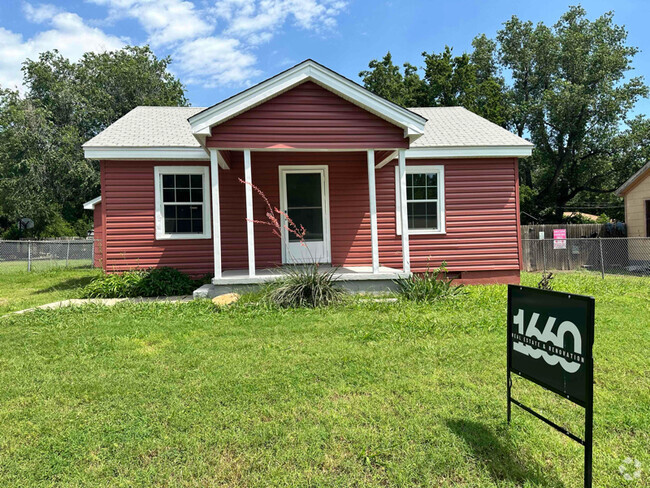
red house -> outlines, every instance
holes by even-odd
[[[233,286],[262,282],[275,275],[278,265],[314,260],[340,267],[341,278],[363,290],[384,286],[398,276],[447,263],[449,272],[464,282],[518,282],[521,263],[518,198],[518,158],[530,156],[533,144],[460,107],[403,109],[310,59],[211,107],[137,107],[84,145],[85,157],[101,160],[101,197],[85,205],[95,214],[96,255],[107,272],[117,272],[140,267],[170,266],[192,275],[212,274],[214,285]],[[242,184],[239,179],[255,184],[276,205],[307,230],[305,248],[287,231],[279,239],[269,227],[251,223],[251,219],[265,220],[266,204],[250,185]]]

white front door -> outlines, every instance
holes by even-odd
[[[283,263],[308,263],[312,262],[331,263],[329,225],[329,199],[327,166],[280,166],[280,195],[282,209],[299,229],[302,225],[305,229],[304,246],[299,237],[285,228],[287,222],[283,221],[282,242],[282,249]]]

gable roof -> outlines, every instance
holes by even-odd
[[[623,196],[631,187],[633,185],[638,181],[642,180],[646,175],[646,171],[650,176],[650,162],[648,162],[638,171],[632,176],[620,187],[614,192],[618,196]]]
[[[193,134],[198,137],[211,136],[211,128],[244,112],[306,81],[311,81],[364,109],[404,129],[404,135],[412,141],[423,135],[426,119],[420,115],[387,100],[373,93],[354,82],[310,59],[308,59],[256,85],[210,107],[190,117],[189,121]]]

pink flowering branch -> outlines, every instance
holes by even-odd
[[[284,229],[298,238],[302,246],[306,247],[304,239],[306,234],[306,230],[303,225],[297,226],[287,213],[271,205],[268,199],[261,189],[251,182],[238,178],[239,182],[243,184],[248,185],[263,199],[267,208],[265,214],[267,220],[245,219],[256,224],[265,225],[271,227],[274,235],[281,238],[281,230]],[[283,225],[279,222],[283,218],[288,224]]]

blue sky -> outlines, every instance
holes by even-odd
[[[441,51],[447,43],[458,53],[470,49],[472,38],[481,32],[493,37],[504,21],[514,14],[523,19],[553,24],[571,3],[549,0],[542,2],[473,1],[271,0],[63,0],[39,1],[1,0],[0,5],[0,87],[19,87],[21,79],[20,64],[26,57],[36,57],[39,51],[56,48],[72,59],[77,59],[85,50],[101,50],[117,48],[125,44],[150,44],[158,56],[173,55],[172,71],[187,85],[190,102],[197,106],[210,105],[306,58],[312,58],[355,80],[371,59],[381,57],[390,49],[397,63],[408,61],[420,65],[422,51]],[[650,84],[650,2],[637,0],[587,1],[582,3],[592,19],[611,8],[615,8],[615,21],[626,26],[629,32],[629,43],[642,49],[635,59],[635,74],[643,75]],[[650,101],[642,100],[635,112],[648,114]]]

